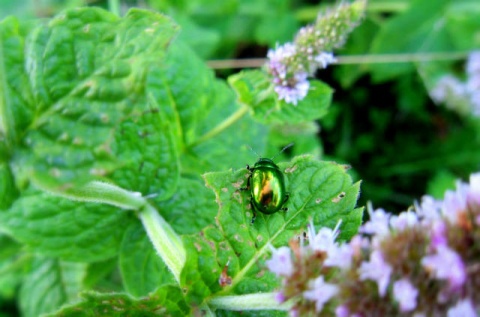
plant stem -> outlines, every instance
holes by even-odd
[[[222,309],[234,311],[255,310],[288,310],[291,306],[290,302],[286,302],[280,305],[275,299],[275,293],[261,293],[257,294],[238,295],[232,296],[221,296],[213,297],[208,301],[208,305],[217,309]]]
[[[154,247],[165,263],[167,265],[177,281],[180,282],[180,274],[186,259],[186,253],[180,238],[171,227],[158,213],[151,205],[148,204],[140,211],[139,216],[146,231]]]
[[[248,111],[248,106],[242,104],[241,108],[240,108],[229,117],[215,127],[211,130],[202,136],[200,137],[188,146],[193,147],[206,141],[214,137],[232,125],[237,121],[243,117]]]
[[[109,11],[118,16],[120,16],[120,9],[119,0],[108,0],[108,5]]]
[[[465,59],[471,52],[469,51],[463,51],[459,52],[436,52],[414,53],[384,54],[358,55],[354,55],[340,56],[336,57],[337,61],[333,64],[366,64],[389,63],[423,62],[434,61],[448,61]],[[212,60],[208,62],[209,67],[216,69],[254,68],[258,68],[264,65],[268,60],[264,58],[257,58],[255,59],[220,60]]]
[[[159,255],[168,267],[178,282],[180,281],[180,274],[186,259],[186,252],[180,238],[169,224],[163,219],[155,208],[149,204],[147,200],[139,194],[132,192],[111,184],[97,181],[93,181],[83,186],[76,188],[61,189],[57,187],[49,185],[38,177],[33,177],[33,182],[40,188],[57,196],[77,201],[107,204],[125,209],[136,210],[139,212],[139,217],[154,247]]]

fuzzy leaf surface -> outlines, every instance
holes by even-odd
[[[82,287],[82,281],[86,271],[86,265],[79,263],[71,263],[45,258],[38,258],[33,261],[31,271],[26,275],[20,291],[20,308],[24,316],[39,316],[45,313],[51,313],[61,305],[75,300]]]
[[[134,299],[125,294],[117,293],[104,294],[90,291],[81,294],[82,300],[77,304],[65,307],[55,313],[47,316],[54,317],[67,317],[80,316],[85,317],[108,316],[114,317],[139,316],[145,317],[154,316],[189,316],[189,309],[184,301],[182,292],[178,287],[167,285],[160,287],[160,288],[148,296],[140,299]]]
[[[251,224],[252,212],[249,206],[249,194],[239,189],[245,186],[248,174],[246,169],[234,171],[208,173],[204,175],[207,186],[215,192],[219,210],[216,219],[216,224],[207,228],[197,235],[186,236],[183,241],[188,251],[187,261],[182,274],[182,283],[188,292],[189,300],[200,303],[205,297],[214,294],[242,294],[273,291],[278,282],[274,275],[266,269],[264,262],[269,256],[269,246],[279,247],[287,244],[289,240],[305,231],[308,223],[311,219],[317,228],[325,226],[333,228],[341,218],[342,220],[340,239],[347,239],[356,233],[362,218],[362,210],[354,209],[359,191],[359,183],[353,183],[344,166],[329,162],[316,161],[309,157],[295,157],[291,162],[277,164],[285,175],[286,187],[290,197],[286,205],[289,211],[266,215],[258,212],[255,224]],[[219,276],[232,278],[230,285],[219,285]]]
[[[87,181],[104,177],[110,177],[123,185],[130,184],[134,188],[139,184],[149,183],[156,176],[174,180],[178,177],[174,145],[168,141],[171,130],[165,128],[164,121],[153,114],[155,110],[146,93],[146,73],[149,68],[160,65],[166,49],[177,28],[169,18],[149,11],[131,10],[123,19],[99,8],[81,8],[68,11],[37,27],[30,33],[25,46],[25,68],[28,74],[36,114],[22,135],[23,147],[16,150],[13,156],[16,175],[20,182],[28,180],[33,172],[36,180],[47,187],[65,183]],[[163,188],[156,188],[157,192],[167,192],[175,186],[169,183]],[[164,161],[152,159],[153,152],[162,152]],[[157,148],[145,150],[146,145],[157,144]],[[137,190],[149,191],[148,187]]]
[[[305,122],[315,120],[324,116],[327,112],[330,105],[333,91],[329,86],[319,81],[315,80],[310,80],[310,88],[306,97],[295,106],[279,100],[277,95],[274,91],[271,79],[264,71],[256,70],[251,71],[244,71],[229,77],[228,81],[232,88],[236,91],[238,100],[242,103],[248,105],[253,113],[253,117],[258,121],[265,124],[280,123],[287,123],[292,124]]]
[[[154,249],[151,242],[147,236],[143,228],[139,222],[133,222],[126,231],[122,243],[119,255],[119,264],[123,283],[125,288],[128,293],[136,297],[146,296],[161,285],[175,282],[173,276],[170,272],[165,264]]]
[[[12,205],[10,209],[0,212],[0,227],[16,239],[32,248],[37,252],[45,255],[59,257],[66,260],[75,261],[92,262],[107,259],[117,254],[125,228],[131,220],[131,215],[124,211],[107,205],[88,203],[81,203],[53,196],[49,194],[31,190],[27,192]]]

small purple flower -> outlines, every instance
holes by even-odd
[[[380,251],[376,250],[371,253],[369,262],[362,262],[360,268],[360,280],[364,280],[368,279],[377,282],[380,296],[383,297],[386,293],[387,287],[389,283],[391,272],[392,274],[392,268],[389,264],[385,262],[382,255]]]
[[[426,195],[422,197],[422,200],[420,206],[417,205],[416,208],[417,214],[422,218],[421,222],[425,224],[429,224],[438,219],[440,219],[441,215],[441,201],[439,201],[430,196]]]
[[[441,246],[446,246],[448,242],[446,235],[446,226],[444,222],[445,221],[438,220],[433,223],[431,227],[431,238],[430,245],[433,249],[437,249]]]
[[[439,279],[448,280],[449,284],[452,289],[455,289],[463,285],[466,279],[466,275],[465,266],[460,256],[454,251],[449,248],[445,245],[439,245],[437,248],[437,253],[433,255],[426,256],[422,259],[421,263],[425,268],[434,272],[435,276]]]
[[[328,65],[333,63],[337,61],[333,54],[329,52],[322,52],[316,56],[314,58],[316,63],[322,68],[326,68]]]
[[[275,300],[279,303],[283,303],[285,300],[286,299],[284,294],[282,293],[284,292],[279,291],[281,292],[276,293],[275,296]]]
[[[338,267],[342,269],[346,269],[349,268],[352,262],[353,251],[352,247],[348,244],[343,244],[339,246],[336,245],[329,249],[328,253],[327,258],[324,262],[324,265],[332,267],[333,266]]]
[[[393,294],[394,298],[399,304],[401,312],[408,312],[414,310],[417,304],[416,299],[418,295],[418,290],[410,283],[408,279],[403,279],[396,281],[393,285]]]
[[[323,227],[315,234],[315,228],[313,222],[310,222],[308,228],[308,232],[310,239],[310,246],[313,250],[318,251],[322,251],[327,252],[335,246],[335,240],[339,233],[338,229],[341,223],[341,219],[333,230],[327,227]]]
[[[370,213],[370,220],[360,227],[359,232],[369,234],[375,235],[379,237],[383,237],[389,233],[389,215],[382,209],[378,209]]]
[[[266,264],[269,270],[274,273],[278,276],[282,276],[289,277],[293,272],[293,265],[292,261],[290,248],[286,247],[287,246],[283,246],[278,249],[273,249],[272,258],[266,261]]]
[[[407,228],[415,226],[419,221],[418,222],[418,217],[416,213],[409,211],[405,212],[400,213],[400,215],[396,216],[391,216],[390,221],[390,223],[391,227],[397,230],[402,231],[406,229]]]
[[[466,69],[468,74],[471,75],[475,74],[480,73],[480,51],[475,51],[470,54],[467,61]]]
[[[344,305],[340,305],[336,307],[335,311],[336,317],[349,317],[350,315],[349,309]]]
[[[330,283],[326,283],[323,276],[320,276],[314,280],[313,284],[313,288],[304,292],[303,294],[306,299],[316,302],[316,311],[321,312],[325,303],[327,302],[334,296],[338,293],[338,286]]]
[[[447,313],[447,317],[476,317],[478,316],[472,303],[470,299],[464,299],[460,301],[456,304],[456,305],[450,308]]]
[[[467,195],[467,202],[471,204],[474,203],[472,204],[480,205],[480,173],[474,173],[476,174],[471,174],[470,177],[469,182],[470,184]]]
[[[309,81],[307,79],[307,73],[303,72],[300,72],[295,74],[294,78],[286,79],[281,82],[275,86],[275,91],[278,95],[279,100],[285,100],[285,102],[290,103],[296,106],[299,100],[304,99],[308,92],[310,85]]]
[[[286,63],[285,65],[286,59],[293,57],[296,53],[296,48],[294,44],[290,43],[284,43],[286,44],[277,46],[275,50],[269,50],[267,54],[269,61],[268,67],[272,75],[281,79],[285,79],[287,74],[286,73]]]
[[[466,199],[468,187],[464,186],[466,184],[458,183],[455,191],[448,190],[445,194],[442,206],[443,215],[453,224],[457,223],[459,218],[458,217],[461,212],[465,211],[467,205],[467,201]]]

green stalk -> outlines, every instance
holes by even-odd
[[[118,16],[120,16],[120,8],[119,1],[117,0],[108,0],[108,5],[109,11]]]
[[[222,122],[211,130],[190,144],[190,147],[193,147],[206,141],[214,137],[232,125],[240,119],[247,113],[249,109],[247,105],[242,105],[242,107],[240,108],[229,117]]]
[[[186,253],[180,238],[169,224],[165,221],[154,207],[149,204],[147,200],[138,193],[128,191],[115,185],[97,181],[93,181],[83,186],[76,188],[61,189],[51,186],[37,178],[33,177],[33,182],[42,189],[55,195],[76,201],[107,204],[129,210],[136,210],[143,225],[154,247],[159,255],[169,268],[178,282],[180,281],[180,274],[186,259]]]
[[[287,301],[287,302],[280,304],[275,299],[275,293],[261,293],[257,294],[238,295],[230,296],[221,296],[213,297],[208,301],[208,305],[216,309],[222,309],[234,311],[255,310],[281,310],[286,311],[291,308],[291,303]]]
[[[139,214],[139,216],[146,231],[154,247],[165,263],[167,265],[177,281],[180,282],[180,274],[186,259],[186,253],[180,238],[171,227],[150,204],[146,204]]]

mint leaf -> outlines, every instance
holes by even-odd
[[[236,91],[239,102],[243,104],[248,105],[253,113],[253,117],[258,121],[265,124],[280,123],[288,123],[292,124],[315,120],[323,117],[326,113],[331,101],[332,93],[332,89],[327,85],[319,81],[312,80],[308,94],[303,100],[299,101],[297,107],[279,100],[273,89],[273,85],[271,79],[264,71],[255,70],[253,71],[244,71],[229,77],[228,81],[232,88]]]
[[[215,202],[215,196],[209,189],[205,187],[203,180],[191,179],[182,177],[179,181],[179,185],[174,195],[169,200],[163,200],[155,199],[155,204],[156,208],[169,224],[180,234],[188,234],[197,233],[211,223],[218,209]]]
[[[148,87],[149,91],[154,97],[172,122],[176,123],[177,134],[179,139],[179,144],[187,144],[191,142],[196,134],[198,122],[202,121],[212,106],[211,100],[215,97],[212,87],[214,80],[214,74],[196,54],[187,46],[181,42],[175,40],[169,48],[165,61],[166,67],[151,70],[148,79]]]
[[[446,28],[450,35],[453,42],[458,50],[474,50],[480,48],[480,38],[479,34],[480,26],[480,21],[478,17],[480,14],[480,6],[474,1],[451,1],[450,5],[446,14]]]
[[[82,280],[85,274],[86,265],[79,263],[70,263],[44,258],[37,258],[33,261],[31,271],[26,275],[20,291],[20,308],[24,316],[39,316],[42,314],[52,312],[63,304],[75,300],[82,286]]]
[[[130,294],[136,297],[146,296],[161,285],[175,282],[165,263],[164,263],[154,249],[143,228],[140,223],[136,222],[130,225],[126,231],[123,239],[119,255],[119,263],[125,290]]]
[[[262,152],[266,139],[265,135],[267,131],[265,126],[255,121],[247,114],[248,108],[244,106],[239,107],[236,101],[234,92],[223,82],[217,81],[213,83],[211,107],[205,119],[199,123],[198,129],[200,137],[195,140],[189,147],[188,155],[181,158],[185,160],[181,164],[190,170],[189,171],[199,175],[209,170],[218,170],[241,167],[246,165],[244,157],[250,157],[253,153],[248,146]],[[216,130],[228,122],[232,122],[224,129]]]
[[[115,142],[112,146],[112,150],[117,154],[117,159],[122,163],[122,167],[113,172],[112,177],[117,183],[122,188],[139,192],[145,195],[151,194],[155,194],[162,199],[166,199],[175,192],[179,176],[179,166],[177,150],[178,146],[175,142],[173,127],[165,117],[162,110],[152,105],[152,110],[149,110],[138,116],[127,118],[121,122],[115,132]]]
[[[311,218],[316,227],[325,226],[333,228],[341,218],[342,221],[340,239],[347,239],[355,234],[362,220],[362,209],[354,209],[359,192],[359,183],[353,183],[344,166],[329,162],[316,161],[307,156],[297,157],[290,162],[277,164],[285,172],[287,192],[291,193],[287,205],[290,210],[269,215],[258,213],[254,225],[250,224],[252,215],[249,205],[249,194],[238,190],[245,185],[248,174],[245,169],[227,172],[209,173],[204,175],[208,187],[212,188],[216,194],[219,210],[215,224],[203,230],[201,234],[184,237],[184,244],[187,249],[187,260],[182,275],[182,284],[187,289],[189,300],[200,303],[208,296],[218,293],[224,295],[231,293],[241,294],[272,291],[277,284],[275,276],[267,271],[263,263],[268,256],[269,245],[277,247],[287,244],[289,240],[304,233]],[[222,271],[232,279],[230,285],[220,285],[219,281]]]
[[[19,193],[14,182],[13,175],[8,165],[4,163],[0,162],[0,211],[9,208],[13,201],[18,197]]]
[[[11,149],[18,141],[20,133],[26,128],[30,121],[35,107],[33,100],[33,96],[30,88],[28,75],[25,70],[25,39],[28,28],[20,23],[15,17],[9,17],[0,22],[0,117],[0,135],[4,135],[7,147]],[[0,157],[2,156],[0,151]]]
[[[444,18],[443,14],[450,0],[427,1],[417,0],[411,3],[408,10],[384,23],[381,27],[371,46],[371,54],[389,54],[431,52],[447,52],[452,50],[451,40],[445,28]],[[414,71],[414,64],[410,63],[403,63],[383,64],[379,63],[370,65],[374,80],[379,81],[384,81],[399,75]]]
[[[25,244],[44,255],[57,256],[66,260],[88,262],[98,261],[109,258],[117,254],[125,227],[130,221],[131,216],[126,212],[107,205],[88,203],[81,203],[32,190],[28,190],[9,209],[0,213],[0,227],[17,240]]]
[[[122,19],[101,9],[83,8],[68,11],[53,19],[48,24],[37,27],[28,38],[26,46],[27,62],[25,66],[29,75],[37,116],[33,119],[23,137],[25,147],[16,152],[14,163],[22,180],[28,179],[33,172],[36,181],[47,187],[68,182],[80,182],[107,176],[114,170],[126,168],[122,176],[132,171],[132,165],[137,164],[137,169],[141,167],[141,159],[127,163],[116,158],[118,154],[111,149],[124,149],[124,143],[117,145],[112,133],[122,120],[134,120],[153,108],[145,89],[147,68],[161,65],[168,44],[176,32],[176,26],[166,17],[149,11],[132,10]],[[137,131],[127,130],[131,134],[122,136],[130,142],[138,142],[141,137],[138,133],[143,131],[141,127]],[[168,143],[161,148],[164,153],[172,154]],[[163,135],[156,134],[152,139],[156,141],[165,139]],[[173,159],[160,168],[169,169]],[[142,124],[150,125],[153,119],[147,118]],[[142,181],[138,173],[134,173],[137,183]]]
[[[89,317],[104,316],[118,317],[121,316],[140,316],[144,317],[153,316],[185,316],[189,315],[189,309],[184,301],[182,292],[178,287],[167,285],[161,287],[156,291],[148,296],[137,300],[132,298],[125,294],[116,293],[104,294],[91,291],[80,294],[83,299],[80,303],[62,308],[57,312],[48,316],[54,317],[81,316]]]
[[[25,266],[28,262],[21,250],[21,245],[4,235],[0,234],[0,298],[14,298],[14,297],[19,286],[24,272]]]

